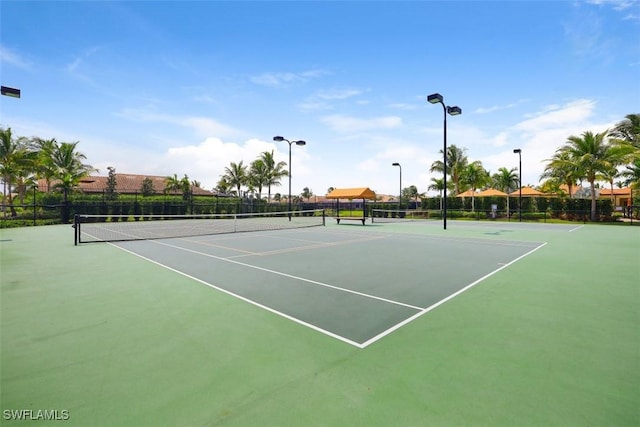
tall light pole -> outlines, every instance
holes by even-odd
[[[7,96],[16,98],[20,98],[21,91],[18,89],[4,86],[0,86],[0,94],[4,96]],[[3,197],[6,193],[6,183],[3,178]],[[5,219],[7,214],[5,209],[3,209]],[[8,190],[11,191],[11,189]]]
[[[517,153],[519,156],[519,205],[518,203],[519,209],[519,220],[521,223],[522,219],[522,170],[521,153],[521,149],[515,149],[514,148],[513,153]]]
[[[401,208],[402,188],[402,169],[401,165],[397,162],[392,163],[392,166],[396,166],[399,167],[399,196],[398,209],[398,213],[400,213]]]
[[[281,136],[273,136],[273,140],[278,142],[282,141],[286,141],[289,145],[289,170],[288,174],[289,182],[288,208],[289,214],[289,220],[291,220],[291,213],[292,209],[291,198],[291,147],[293,143],[299,146],[303,146],[307,144],[304,140],[290,141],[286,139]]]
[[[460,107],[456,106],[446,106],[442,95],[435,93],[427,97],[427,102],[434,104],[438,103],[442,105],[444,113],[444,134],[443,157],[444,193],[443,202],[443,226],[446,231],[447,217],[447,113],[453,116],[460,115],[462,112]]]

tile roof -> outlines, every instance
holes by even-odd
[[[613,193],[610,188],[604,188],[600,190],[599,195],[602,196],[619,195],[630,196],[631,194],[631,188],[629,187],[624,187],[626,188],[621,188],[613,189]]]
[[[166,177],[162,176],[144,175],[128,174],[116,173],[116,191],[120,194],[133,194],[140,193],[143,181],[147,178],[151,178],[156,194],[162,194],[164,190],[165,186]],[[106,190],[108,177],[104,176],[89,176],[82,179],[79,185],[79,189],[85,193],[102,193]],[[199,187],[191,186],[193,195],[206,196],[214,196],[217,194]],[[38,186],[40,191],[46,191],[46,180],[38,180]],[[173,191],[168,194],[182,194],[178,191]],[[55,183],[50,184],[52,188]]]

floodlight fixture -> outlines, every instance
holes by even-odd
[[[21,98],[21,93],[20,89],[13,88],[4,86],[0,86],[0,91],[1,95],[17,98]]]
[[[454,107],[447,107],[447,113],[452,116],[454,116],[462,114],[461,108],[457,106],[452,106]]]
[[[443,103],[443,96],[437,93],[430,95],[427,97],[427,101],[430,103],[434,104],[439,103]]]

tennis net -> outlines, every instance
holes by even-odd
[[[277,230],[292,229],[325,225],[325,211],[321,209],[288,212],[253,213],[239,214],[155,215],[126,216],[122,215],[85,215],[79,214],[74,217],[74,243],[107,242],[187,237],[242,232]]]
[[[429,218],[428,211],[414,210],[402,210],[372,209],[371,214],[372,222],[375,223],[401,222],[406,221],[425,220]]]

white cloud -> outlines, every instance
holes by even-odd
[[[196,179],[201,182],[203,188],[210,189],[214,187],[219,179],[231,162],[237,163],[241,161],[247,166],[264,152],[273,150],[276,161],[283,161],[288,162],[288,151],[280,151],[280,149],[289,150],[273,142],[264,141],[257,139],[250,139],[241,143],[233,142],[226,142],[219,138],[210,137],[195,145],[177,146],[169,148],[163,153],[156,155],[152,162],[146,162],[146,168],[144,173],[159,175],[171,175],[175,173],[179,176],[186,174],[192,179]],[[304,169],[305,157],[301,150],[295,150],[300,152],[294,154],[294,163],[296,167],[296,173],[301,176]],[[136,169],[140,168],[140,163],[134,163],[131,167]],[[282,191],[281,187],[278,191]]]
[[[214,119],[205,117],[190,117],[174,116],[155,112],[143,109],[125,109],[117,115],[131,121],[146,122],[156,122],[182,126],[190,129],[200,136],[203,137],[215,136],[220,137],[238,135],[239,131],[231,127],[221,123]]]
[[[577,124],[582,124],[591,116],[596,105],[595,101],[584,99],[579,99],[568,103],[562,106],[554,105],[545,109],[531,118],[520,123],[513,127],[516,130],[526,132],[538,132],[550,129],[565,128]]]
[[[313,111],[332,110],[334,108],[330,101],[340,101],[360,95],[365,92],[363,90],[354,88],[335,88],[331,89],[318,90],[314,95],[310,96],[303,102],[296,105],[300,110],[308,112]],[[360,103],[360,101],[356,101],[356,103]]]
[[[357,132],[374,130],[399,128],[402,124],[402,119],[397,116],[389,116],[366,119],[362,119],[343,115],[329,115],[321,118],[321,121],[337,132]]]
[[[603,132],[613,123],[594,123],[593,118],[597,104],[594,100],[580,99],[560,105],[545,106],[538,112],[531,115],[524,120],[499,133],[494,139],[501,143],[496,145],[507,149],[481,158],[486,169],[496,172],[499,167],[505,167],[510,168],[518,166],[518,156],[512,152],[514,148],[522,148],[523,178],[523,184],[537,185],[547,160],[552,157],[556,150],[565,143],[568,137],[572,135],[581,135],[584,131]]]
[[[493,112],[498,111],[514,108],[529,101],[525,99],[523,99],[515,102],[504,105],[496,105],[488,107],[481,107],[474,110],[474,113],[479,114],[484,114]]]
[[[300,110],[309,112],[312,111],[322,111],[331,110],[333,107],[329,104],[325,102],[317,101],[312,99],[308,99],[310,100],[297,104],[297,106]]]
[[[255,76],[251,76],[249,79],[252,83],[263,86],[271,87],[275,88],[284,86],[290,83],[305,82],[322,76],[328,74],[325,70],[314,69],[313,70],[309,70],[298,73],[290,72],[266,72]]]
[[[326,100],[341,100],[345,99],[362,94],[363,92],[362,90],[351,88],[338,88],[334,89],[321,90],[317,93],[315,97]]]
[[[639,4],[638,0],[587,0],[587,3],[602,6],[608,5],[612,6],[614,10],[621,11],[625,10],[632,7],[636,6]]]
[[[19,68],[27,70],[31,69],[31,63],[13,50],[3,45],[0,45],[0,63],[5,64],[11,65]]]

